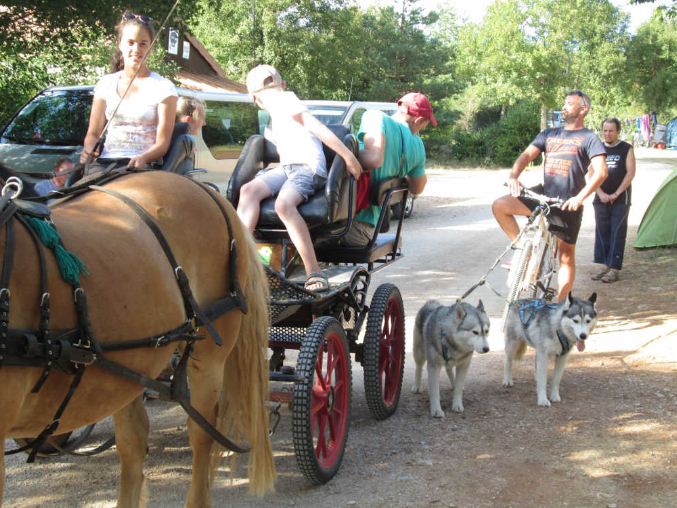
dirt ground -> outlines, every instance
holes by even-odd
[[[286,409],[273,441],[278,476],[275,493],[262,499],[248,497],[242,466],[231,483],[224,468],[213,488],[213,505],[250,506],[355,506],[542,507],[673,507],[677,490],[677,260],[675,249],[636,251],[630,247],[643,209],[675,159],[655,158],[648,154],[638,167],[646,169],[643,191],[638,184],[622,279],[613,285],[589,280],[596,267],[590,262],[594,228],[587,212],[581,237],[576,292],[581,297],[597,291],[601,319],[584,353],[573,352],[561,385],[562,402],[545,409],[536,405],[532,352],[516,367],[514,388],[502,388],[501,300],[485,289],[478,290],[492,319],[491,352],[474,358],[465,392],[463,414],[451,413],[451,388],[445,378],[442,384],[442,406],[448,416],[437,420],[429,417],[427,394],[412,394],[413,360],[408,352],[402,396],[395,416],[379,423],[368,414],[361,381],[362,367],[355,363],[350,433],[343,463],[336,477],[324,486],[310,486],[296,466],[291,438],[291,416]],[[407,317],[407,350],[411,349],[411,329],[417,308],[429,297],[451,301],[479,278],[505,242],[496,232],[485,209],[498,189],[484,184],[497,179],[495,172],[455,172],[431,176],[430,190],[417,200],[405,245],[413,246],[404,259],[377,276],[372,285],[394,280],[404,292]],[[54,457],[32,466],[15,456],[7,461],[5,504],[11,507],[64,506],[105,507],[116,505],[117,458],[113,450],[92,458]],[[165,403],[154,401],[148,403],[152,424],[147,470],[150,491],[149,506],[181,506],[190,481],[190,454],[182,411]],[[424,235],[440,236],[440,231],[449,232],[433,252],[451,253],[435,257],[435,268],[421,267],[422,259],[431,260],[431,245],[422,246]],[[96,428],[94,439],[104,439],[110,434],[109,422]],[[473,192],[468,190],[467,181],[474,181]]]

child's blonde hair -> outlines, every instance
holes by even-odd
[[[196,98],[190,97],[181,96],[178,100],[177,107],[177,119],[183,116],[187,116],[197,121],[197,112],[200,107],[206,112],[206,107],[204,102]]]

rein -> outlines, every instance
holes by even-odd
[[[141,60],[140,64],[131,79],[127,87],[121,96],[115,108],[111,114],[110,118],[106,123],[99,136],[91,152],[87,156],[87,166],[93,159],[95,154],[101,147],[103,143],[103,139],[113,120],[122,102],[131,88],[133,83],[142,67],[146,64],[147,59],[160,36],[163,28],[167,23],[171,15],[178,5],[180,0],[176,0],[157,31],[153,40],[152,40],[148,50]]]
[[[21,448],[4,453],[8,455],[32,448],[27,462],[33,462],[40,448],[57,429],[62,415],[76,390],[86,367],[94,364],[128,380],[157,391],[161,399],[177,401],[187,413],[213,439],[225,448],[238,453],[247,452],[248,448],[237,444],[225,437],[191,405],[187,380],[187,363],[195,341],[205,338],[196,333],[201,325],[209,331],[218,346],[223,343],[211,321],[237,308],[246,314],[247,306],[237,275],[237,245],[230,220],[224,207],[208,189],[195,182],[218,205],[226,223],[230,244],[229,275],[230,283],[229,294],[202,310],[192,294],[187,276],[174,257],[170,247],[158,224],[140,205],[121,193],[95,185],[90,186],[94,190],[104,192],[124,202],[140,217],[156,237],[174,271],[184,302],[187,320],[176,328],[157,335],[134,340],[99,343],[91,330],[86,293],[77,282],[71,281],[79,327],[71,330],[50,330],[49,325],[50,315],[47,266],[41,241],[26,215],[48,220],[50,209],[40,204],[34,214],[22,208],[17,197],[21,191],[21,185],[9,181],[3,189],[0,198],[0,226],[4,225],[6,230],[5,244],[0,275],[0,366],[40,367],[43,371],[30,393],[37,393],[45,383],[54,366],[74,376],[68,391],[49,425],[44,428],[37,438]],[[9,280],[12,271],[16,244],[14,230],[17,222],[27,229],[37,250],[40,270],[40,319],[37,331],[9,328],[10,297]],[[134,371],[106,357],[105,352],[138,348],[163,347],[178,341],[187,343],[171,384],[161,382]],[[126,173],[108,175],[107,181]],[[32,203],[29,210],[37,204]]]

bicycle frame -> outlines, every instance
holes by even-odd
[[[558,258],[557,239],[549,232],[546,215],[546,206],[540,206],[535,210],[521,234],[521,238],[517,248],[521,252],[516,263],[513,263],[509,277],[509,289],[507,304],[522,298],[542,298],[549,301],[555,296],[555,291],[550,286],[553,275],[558,271]]]

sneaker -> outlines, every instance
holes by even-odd
[[[611,269],[600,279],[605,283],[611,283],[615,282],[619,280],[619,271],[615,269]]]
[[[591,276],[591,279],[595,281],[602,280],[605,275],[610,271],[610,268],[605,266],[601,271]]]

